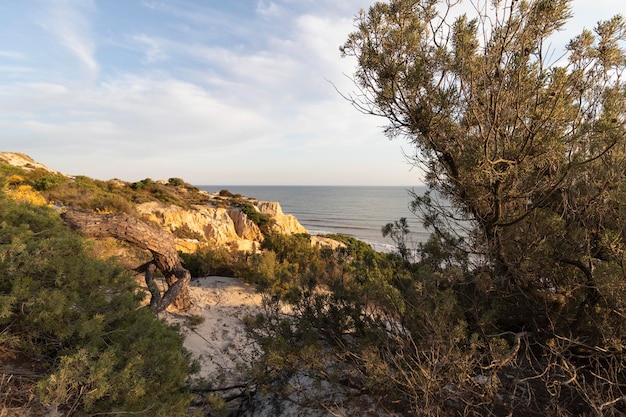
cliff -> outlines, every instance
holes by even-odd
[[[12,166],[21,168],[25,170],[30,171],[37,169],[45,171],[51,173],[55,174],[59,174],[58,172],[51,169],[42,164],[35,161],[27,155],[21,153],[11,152],[0,152],[0,163],[4,163]]]
[[[136,205],[137,211],[142,217],[155,223],[174,234],[179,245],[179,250],[190,251],[195,249],[198,244],[206,243],[217,246],[226,246],[241,250],[255,250],[263,240],[263,235],[258,226],[254,223],[238,207],[217,207],[209,205],[205,206],[195,205],[189,208],[184,208],[159,202],[148,202]],[[272,231],[285,234],[308,233],[293,215],[284,214],[278,202],[267,202],[251,200],[251,204],[261,212],[270,218]]]
[[[272,230],[279,233],[288,234],[309,233],[298,221],[295,216],[288,214],[284,214],[280,205],[279,202],[253,201],[253,205],[263,214],[268,216],[273,220],[272,225]]]
[[[232,194],[226,191],[213,194],[202,191],[178,178],[171,178],[166,181],[154,181],[148,178],[134,183],[117,180],[103,181],[80,177],[72,177],[53,170],[23,154],[11,152],[0,152],[0,164],[6,164],[19,169],[20,176],[12,181],[19,181],[14,186],[24,185],[34,192],[41,194],[45,200],[61,207],[66,206],[105,214],[123,211],[158,225],[175,236],[178,251],[193,252],[201,245],[224,246],[238,250],[253,251],[258,249],[264,237],[260,227],[246,215],[242,207],[251,205],[258,212],[269,219],[268,225],[263,226],[264,230],[285,234],[308,233],[295,216],[283,213],[280,203],[261,201]]]

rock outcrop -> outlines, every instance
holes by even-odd
[[[61,174],[58,172],[53,170],[42,164],[35,161],[27,155],[21,153],[11,152],[0,152],[0,162],[27,170],[40,169],[47,171],[54,174]]]
[[[278,202],[255,201],[253,204],[261,213],[266,215],[273,220],[272,230],[279,233],[288,234],[309,233],[299,222],[295,216],[288,214],[284,214],[280,205]]]
[[[242,239],[248,240],[261,241],[263,240],[263,236],[261,231],[257,225],[248,218],[246,214],[239,209],[233,208],[228,210],[228,214],[233,222],[237,235]]]
[[[228,209],[224,208],[217,208],[201,206],[194,206],[188,210],[176,205],[169,205],[159,202],[149,202],[137,205],[137,212],[143,217],[160,225],[171,232],[176,236],[180,238],[195,238],[198,240],[205,240],[216,245],[224,245],[230,242],[240,239],[231,218],[228,213]]]
[[[136,210],[140,218],[161,226],[165,230],[172,233],[175,238],[177,249],[186,252],[193,252],[201,245],[225,246],[239,250],[252,251],[258,249],[264,237],[262,231],[240,208],[243,203],[250,203],[262,214],[270,218],[270,231],[285,234],[309,233],[292,214],[284,214],[279,202],[269,202],[237,196],[212,195],[192,188],[185,188],[181,179],[179,185],[170,185],[171,181],[156,181],[161,187],[171,186],[170,191],[174,199],[179,199],[195,205],[165,203],[166,199],[136,204]],[[40,169],[51,173],[65,175],[53,170],[23,154],[12,152],[0,152],[0,162],[28,170]],[[109,182],[119,189],[135,186],[139,183],[131,184],[116,179]],[[156,183],[143,181],[138,184],[144,187],[149,187]],[[186,194],[191,194],[191,190],[197,194],[186,199]]]
[[[226,208],[197,205],[187,209],[174,205],[168,205],[158,202],[150,202],[137,205],[137,211],[142,217],[159,225],[176,236],[178,249],[187,252],[193,251],[200,244],[206,243],[217,246],[227,246],[242,250],[256,250],[263,239],[263,235],[258,226],[247,217],[239,208],[233,207]],[[262,213],[268,216],[272,221],[272,230],[285,234],[308,233],[293,215],[284,214],[278,202],[253,201],[252,204]]]

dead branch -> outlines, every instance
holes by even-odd
[[[151,300],[150,305],[156,313],[163,311],[171,304],[182,310],[188,309],[191,305],[188,286],[191,276],[189,271],[183,267],[172,235],[166,231],[122,212],[104,215],[75,210],[69,210],[61,215],[66,225],[74,230],[78,230],[88,236],[97,238],[111,237],[124,241],[151,252],[153,257],[152,261],[137,268],[137,272],[145,272],[146,283],[151,294]],[[168,285],[168,289],[162,296],[153,279],[154,265],[161,271]]]

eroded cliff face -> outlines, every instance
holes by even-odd
[[[222,192],[210,194],[191,185],[178,178],[154,181],[147,179],[133,183],[115,179],[98,185],[100,194],[94,193],[95,198],[89,199],[90,189],[81,190],[86,196],[77,208],[91,210],[101,210],[114,212],[135,207],[139,217],[153,222],[174,235],[178,250],[190,253],[205,245],[224,246],[233,249],[251,252],[258,250],[263,239],[263,234],[259,228],[239,207],[242,203],[250,203],[261,213],[270,218],[271,231],[284,234],[308,233],[295,216],[283,213],[279,202],[268,202]],[[27,155],[15,152],[0,152],[0,164],[7,164],[21,169],[25,172],[40,171],[64,176],[73,187],[77,186],[75,177],[53,170],[34,160]],[[63,206],[73,207],[74,201],[64,201],[62,197],[36,194],[44,203],[48,201]],[[313,245],[335,247],[338,243],[327,238],[312,237],[311,241]],[[101,208],[102,195],[108,196],[104,200],[121,201],[126,204],[114,204]],[[151,201],[156,190],[161,197],[157,200],[135,205],[134,201]],[[122,199],[115,199],[111,194],[122,194]],[[182,205],[171,204],[178,201]],[[189,204],[196,204],[187,209]]]
[[[158,202],[149,202],[137,205],[137,212],[146,219],[156,223],[173,234],[177,239],[178,249],[187,252],[192,252],[197,249],[198,245],[209,244],[234,248],[241,250],[256,250],[264,238],[258,226],[254,223],[239,209],[235,207],[226,208],[206,206],[197,206],[187,209],[174,205],[168,205]],[[273,222],[272,230],[285,234],[308,233],[294,216],[284,214],[278,202],[268,202],[252,201],[253,205],[262,213],[270,217]]]
[[[284,214],[280,205],[278,202],[255,201],[254,206],[258,208],[260,212],[270,217],[274,222],[271,229],[279,233],[288,234],[309,233],[299,222],[295,216],[288,214]]]
[[[143,217],[158,224],[174,234],[181,237],[186,235],[187,238],[197,237],[202,238],[217,244],[222,244],[237,238],[237,235],[233,225],[228,223],[227,219],[230,219],[225,209],[208,209],[204,207],[196,206],[190,210],[186,210],[181,207],[174,205],[168,205],[158,202],[149,202],[137,205],[137,211]]]
[[[258,226],[247,217],[247,215],[240,210],[235,208],[228,209],[228,214],[232,221],[234,225],[235,230],[238,236],[242,239],[258,241],[262,241],[263,237],[262,233]]]

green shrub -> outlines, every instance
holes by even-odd
[[[97,260],[90,256],[81,238],[63,226],[56,212],[48,208],[17,204],[0,195],[0,332],[3,336],[1,349],[33,360],[33,368],[42,370],[37,383],[41,401],[67,411],[74,409],[82,413],[145,413],[156,416],[184,416],[190,398],[185,390],[185,381],[190,365],[188,357],[182,346],[182,339],[178,332],[156,318],[147,308],[140,308],[135,284],[132,278],[114,263]]]
[[[347,245],[333,250],[312,248],[308,235],[289,236],[270,233],[263,243],[264,252],[249,256],[250,276],[266,293],[264,314],[248,319],[247,324],[259,339],[265,354],[253,373],[264,389],[280,391],[290,375],[304,374],[320,383],[331,383],[341,388],[346,375],[350,375],[350,387],[381,401],[381,406],[402,413],[396,404],[411,404],[411,411],[427,404],[431,411],[438,407],[433,402],[444,403],[447,383],[467,378],[468,370],[474,369],[482,358],[483,351],[475,355],[462,352],[468,342],[469,333],[463,309],[454,290],[445,287],[428,266],[409,264],[400,255],[378,253],[370,246],[353,238],[341,235],[331,236]],[[289,305],[290,315],[282,314],[285,305]],[[435,355],[426,354],[432,350],[442,353]],[[319,400],[326,394],[322,389]],[[314,397],[316,392],[307,392]]]
[[[147,178],[140,181],[132,183],[130,186],[133,190],[139,190],[150,186],[154,184],[154,182],[151,178]]]
[[[214,275],[233,277],[238,276],[238,272],[242,265],[241,260],[241,254],[230,250],[224,247],[215,248],[209,247],[203,247],[191,254],[179,252],[183,262],[183,266],[190,271],[192,277],[204,277]]]
[[[183,224],[182,226],[174,230],[172,233],[176,238],[183,239],[194,239],[200,241],[206,240],[205,236],[201,233],[193,230],[186,224]]]
[[[174,177],[168,179],[168,185],[176,187],[183,186],[187,185],[186,184],[181,178]]]
[[[313,257],[318,251],[311,246],[310,235],[304,234],[287,235],[279,233],[271,233],[266,235],[261,247],[266,250],[276,253],[279,262],[286,261],[292,263],[305,262]]]
[[[51,174],[49,175],[45,175],[41,177],[34,182],[34,188],[39,191],[47,191],[52,189],[58,186],[63,183],[67,180],[64,176],[57,174]]]
[[[256,209],[254,205],[249,202],[245,202],[241,204],[241,209],[244,214],[263,231],[268,231],[268,228],[271,223],[271,219],[266,215],[260,212]]]
[[[226,189],[223,189],[218,192],[219,196],[226,197],[233,197],[233,193]]]

